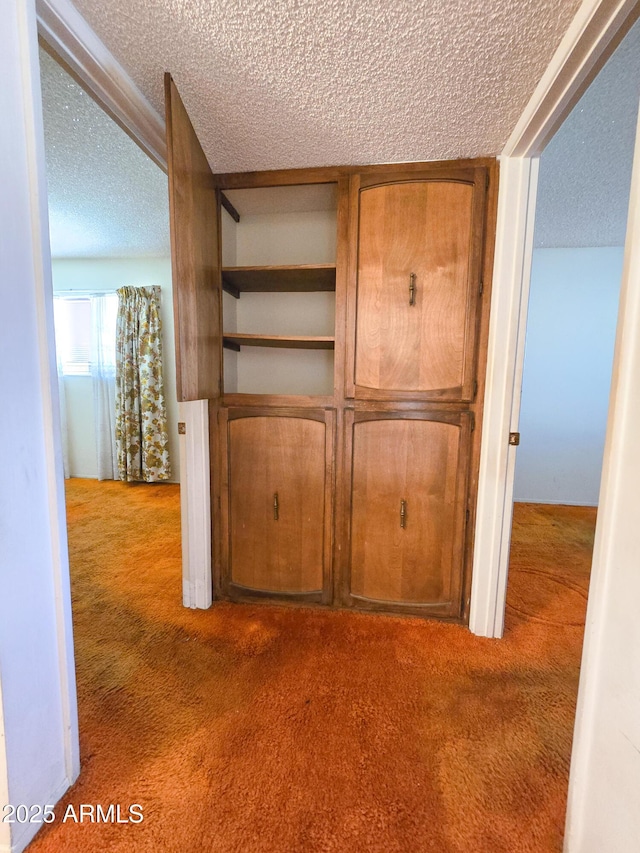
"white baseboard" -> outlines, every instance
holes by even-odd
[[[514,500],[514,503],[540,504],[544,505],[565,506],[571,506],[598,507],[598,502],[572,501],[565,501],[529,498],[528,498],[525,500],[520,499]]]
[[[179,416],[185,431],[179,435],[181,478],[180,500],[181,504],[183,579],[183,603],[185,607],[206,609],[212,605],[213,595],[211,545],[211,523],[208,400],[200,400],[179,403]]]
[[[12,836],[10,847],[5,846],[0,846],[0,853],[22,853],[35,837],[44,824],[33,824],[29,823],[21,824],[13,824],[16,829]],[[55,805],[67,791],[72,783],[66,777],[40,805]]]

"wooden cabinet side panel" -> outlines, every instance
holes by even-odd
[[[219,253],[219,208],[213,176],[175,85],[167,73],[165,81],[166,117],[173,284],[176,346],[177,394],[180,401],[217,398],[220,393],[221,359],[221,287]]]

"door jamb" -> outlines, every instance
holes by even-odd
[[[485,410],[481,452],[469,629],[476,635],[500,638],[503,633],[513,500],[515,449],[508,444],[508,434],[518,428],[528,293],[531,265],[538,169],[538,156],[640,13],[640,4],[635,0],[584,0],[500,156],[500,180],[485,401]]]

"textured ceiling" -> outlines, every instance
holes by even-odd
[[[536,220],[535,245],[541,247],[619,246],[624,244],[640,86],[640,20],[630,31],[544,151],[541,158]]]
[[[171,70],[214,171],[237,171],[327,165],[408,161],[498,154],[501,150],[580,4],[580,0],[216,0],[75,0],[75,5],[159,112],[163,113],[163,71]]]
[[[564,2],[556,13],[549,3],[479,3],[438,5],[331,2],[264,3],[221,0],[211,21],[208,4],[169,0],[133,0],[125,15],[111,3],[78,0],[77,5],[162,113],[162,70],[171,69],[216,171],[426,159],[499,153],[577,4]],[[41,59],[52,249],[53,257],[115,257],[169,254],[167,178],[46,52],[41,52]],[[638,21],[542,155],[535,240],[537,247],[623,245],[636,114],[640,89],[640,25]],[[241,214],[260,213],[267,206],[298,211],[336,206],[331,187],[228,192]]]
[[[165,175],[48,54],[40,50],[48,189],[52,257],[116,257],[168,255],[170,251],[167,179]]]

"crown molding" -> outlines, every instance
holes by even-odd
[[[584,0],[501,153],[501,157],[535,157],[540,155],[548,142],[628,31],[640,14],[640,4],[635,0]]]
[[[38,32],[45,48],[50,50],[99,104],[162,169],[166,171],[166,152],[165,123],[124,69],[69,0],[36,0]]]

